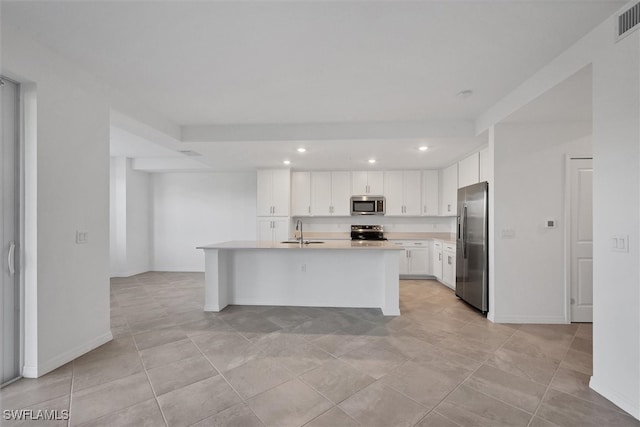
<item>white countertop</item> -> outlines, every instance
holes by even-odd
[[[403,248],[391,242],[385,241],[362,241],[340,240],[327,240],[322,243],[314,243],[306,244],[301,247],[298,243],[273,243],[269,241],[230,241],[201,246],[196,249],[270,249],[295,250],[393,250],[398,251],[403,249]]]

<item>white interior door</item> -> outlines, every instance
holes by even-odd
[[[571,319],[572,322],[593,322],[593,251],[592,202],[593,172],[592,159],[570,159],[570,249]]]
[[[7,383],[20,376],[19,363],[20,324],[19,319],[20,299],[18,273],[19,236],[18,229],[19,205],[17,185],[18,145],[18,85],[5,79],[0,79],[1,84],[0,91],[1,138],[0,145],[0,226],[1,259],[0,264],[2,268],[0,273],[2,302],[0,304],[0,330],[2,334],[0,356],[0,365],[1,373],[0,384]]]

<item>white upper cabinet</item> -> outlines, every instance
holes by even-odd
[[[420,215],[421,211],[421,171],[404,171],[404,197],[405,215],[411,215],[415,216]]]
[[[356,171],[352,173],[352,195],[382,195],[384,190],[384,176],[382,171]]]
[[[292,189],[291,193],[292,201],[291,216],[307,216],[311,214],[311,189],[310,172],[292,172]]]
[[[489,156],[488,147],[479,152],[479,182],[489,181]]]
[[[436,170],[428,170],[426,171],[422,171],[422,205],[421,214],[427,216],[435,216],[439,214],[439,172]]]
[[[351,173],[347,171],[342,171],[340,172],[331,172],[332,182],[332,214],[342,216],[350,216],[351,179]]]
[[[420,215],[421,207],[421,173],[418,171],[390,171],[384,173],[384,194],[386,201],[386,215],[411,215],[416,216]]]
[[[311,172],[311,214],[325,216],[329,215],[346,216],[350,214],[349,208],[350,190],[350,172]]]
[[[478,151],[460,161],[458,165],[458,188],[460,188],[480,182],[479,181],[480,157]]]
[[[291,175],[290,170],[257,170],[257,216],[289,216],[290,211]]]
[[[442,170],[442,181],[441,206],[440,213],[444,216],[453,216],[457,214],[457,201],[458,179],[458,164],[456,163]]]
[[[331,215],[332,197],[332,191],[331,172],[311,172],[311,211],[312,215]]]

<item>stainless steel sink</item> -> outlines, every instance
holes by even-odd
[[[313,244],[320,244],[325,243],[324,241],[306,240],[302,242],[304,245]],[[286,240],[288,241],[283,241],[279,243],[288,244],[300,244],[300,242],[296,240]]]

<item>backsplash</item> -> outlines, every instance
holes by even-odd
[[[453,233],[455,230],[455,217],[410,217],[405,218],[401,217],[362,215],[363,216],[340,217],[301,217],[305,231],[314,232],[328,232],[333,233],[340,232],[349,233],[352,224],[360,224],[371,225],[376,224],[383,225],[386,232],[404,233],[411,232],[432,232]],[[293,224],[298,218],[293,218]]]

